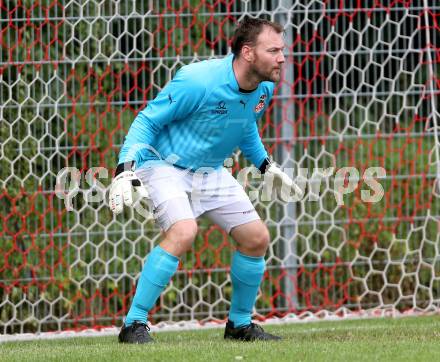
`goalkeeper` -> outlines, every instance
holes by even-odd
[[[275,82],[279,81],[284,60],[283,28],[279,24],[265,20],[246,18],[237,26],[232,43],[232,54],[222,59],[207,60],[182,67],[175,76],[135,119],[131,126],[119,155],[119,162],[110,190],[110,207],[115,214],[121,213],[124,205],[132,205],[132,186],[144,186],[154,207],[155,220],[164,232],[164,239],[149,253],[138,281],[135,295],[119,335],[119,341],[127,343],[144,343],[152,341],[147,324],[147,315],[179,266],[179,257],[190,249],[197,233],[196,218],[204,214],[231,235],[237,245],[231,264],[231,277],[233,290],[228,322],[225,329],[224,338],[248,341],[257,340],[275,340],[281,338],[265,332],[260,326],[251,322],[251,316],[265,268],[264,256],[269,244],[269,233],[242,187],[223,166],[224,160],[238,147],[249,160],[263,173],[269,174],[280,185],[297,188],[290,178],[271,162],[259,136],[257,122],[265,110],[272,96]]]

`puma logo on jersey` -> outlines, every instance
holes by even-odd
[[[176,101],[172,99],[171,94],[168,94],[169,103],[171,106],[171,104],[176,102]]]

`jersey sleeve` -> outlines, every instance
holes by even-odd
[[[267,152],[265,149],[259,134],[257,126],[257,122],[252,122],[251,126],[247,130],[239,147],[248,161],[249,159],[258,169],[263,162],[268,156]]]
[[[195,111],[200,105],[205,95],[206,89],[202,82],[199,81],[184,67],[179,70],[175,76],[160,92],[155,99],[149,102],[146,108],[139,113],[131,125],[119,154],[119,164],[124,162],[135,161],[137,164],[141,159],[145,158],[145,153],[151,152],[153,141],[162,128],[173,121],[185,118]]]
[[[263,110],[259,113],[257,117],[256,122],[253,122],[251,127],[247,130],[243,139],[239,147],[243,153],[245,157],[249,160],[258,168],[260,167],[263,162],[268,156],[268,154],[264,147],[258,131],[257,123],[264,113],[273,95],[274,88],[274,84],[271,82],[265,82],[264,87],[265,93],[267,97],[267,101],[265,106]]]

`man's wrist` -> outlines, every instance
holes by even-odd
[[[263,162],[259,167],[261,174],[264,174],[270,166],[272,162],[271,161],[269,157],[266,157]]]
[[[122,163],[121,163],[117,165],[115,172],[115,177],[121,173],[125,171],[134,171],[135,167],[135,161],[130,161]]]

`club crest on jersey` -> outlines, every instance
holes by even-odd
[[[259,101],[254,110],[256,114],[262,111],[265,106],[266,95],[264,94],[260,96]]]

